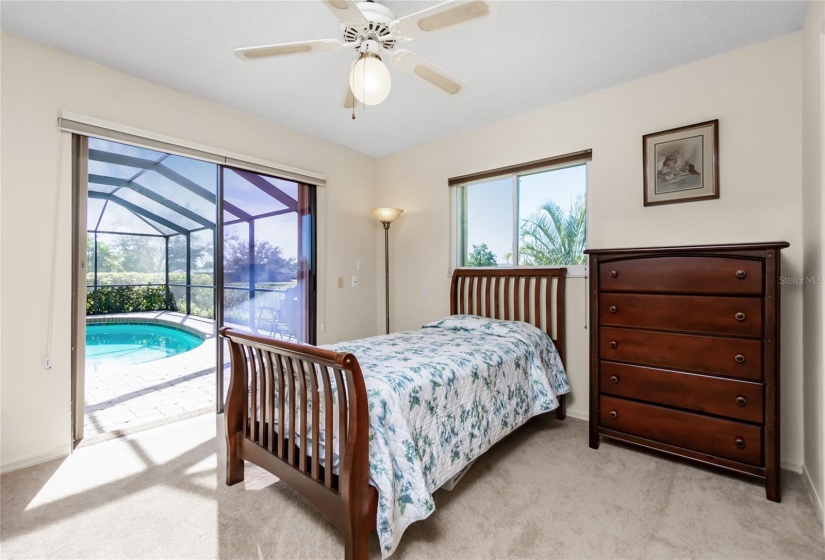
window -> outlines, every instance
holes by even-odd
[[[454,261],[457,266],[471,267],[498,266],[568,266],[570,275],[583,275],[586,258],[582,251],[586,248],[587,215],[586,202],[587,168],[590,152],[582,152],[539,162],[452,179],[449,184],[454,188],[454,201],[456,230],[454,248]]]

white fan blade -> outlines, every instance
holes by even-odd
[[[340,49],[344,46],[342,42],[335,39],[324,39],[318,40],[279,44],[259,46],[235,49],[234,52],[238,57],[244,60],[255,60],[272,57],[313,52],[323,52],[336,51]]]
[[[451,95],[457,94],[464,88],[464,84],[460,80],[441,69],[430,62],[407,50],[399,50],[394,53],[392,59],[393,65],[401,70],[417,76],[423,79],[447,93]]]
[[[488,16],[493,12],[495,3],[491,0],[452,0],[393,21],[390,28],[401,36],[413,39],[431,32],[436,31]]]
[[[358,2],[346,0],[323,0],[323,4],[338,18],[344,23],[353,26],[365,26],[369,23],[357,5]]]

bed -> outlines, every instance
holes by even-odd
[[[451,279],[450,316],[412,331],[319,347],[291,343],[224,328],[219,332],[230,342],[231,378],[225,408],[227,452],[226,481],[230,486],[243,480],[245,460],[267,469],[314,504],[344,534],[346,559],[366,559],[369,531],[377,532],[384,558],[393,552],[406,526],[433,513],[432,492],[458,474],[488,448],[533,417],[554,409],[559,420],[565,417],[564,394],[570,390],[564,372],[564,301],[566,268],[456,269]]]

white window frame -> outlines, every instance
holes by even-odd
[[[470,181],[456,185],[450,189],[451,234],[450,245],[450,255],[448,275],[451,276],[454,269],[459,267],[461,260],[460,256],[464,248],[463,237],[462,217],[464,217],[462,196],[466,191],[466,187],[476,184],[489,182],[508,177],[512,177],[513,207],[513,261],[517,263],[518,255],[518,199],[519,193],[518,182],[520,177],[578,166],[584,164],[586,169],[585,185],[586,233],[585,248],[590,248],[591,217],[590,206],[590,170],[591,158],[581,160],[562,163],[529,170],[524,172],[505,173],[496,177],[489,177],[475,181]],[[587,264],[575,265],[557,265],[567,267],[567,277],[587,277]],[[529,268],[525,265],[512,265],[518,268]]]

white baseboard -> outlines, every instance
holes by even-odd
[[[803,474],[803,465],[796,463],[784,461],[780,461],[780,467],[781,469],[793,472],[797,474]]]
[[[71,452],[71,445],[66,445],[54,448],[46,452],[33,454],[26,456],[15,461],[0,465],[0,474],[3,474],[31,466],[57,459],[69,456]]]
[[[818,494],[813,484],[809,473],[806,466],[803,466],[802,473],[804,482],[808,489],[816,510],[818,519],[821,523],[825,522],[825,510],[822,499]]]
[[[570,417],[575,418],[580,420],[589,421],[589,410],[582,411],[568,408],[566,411],[566,415]]]

